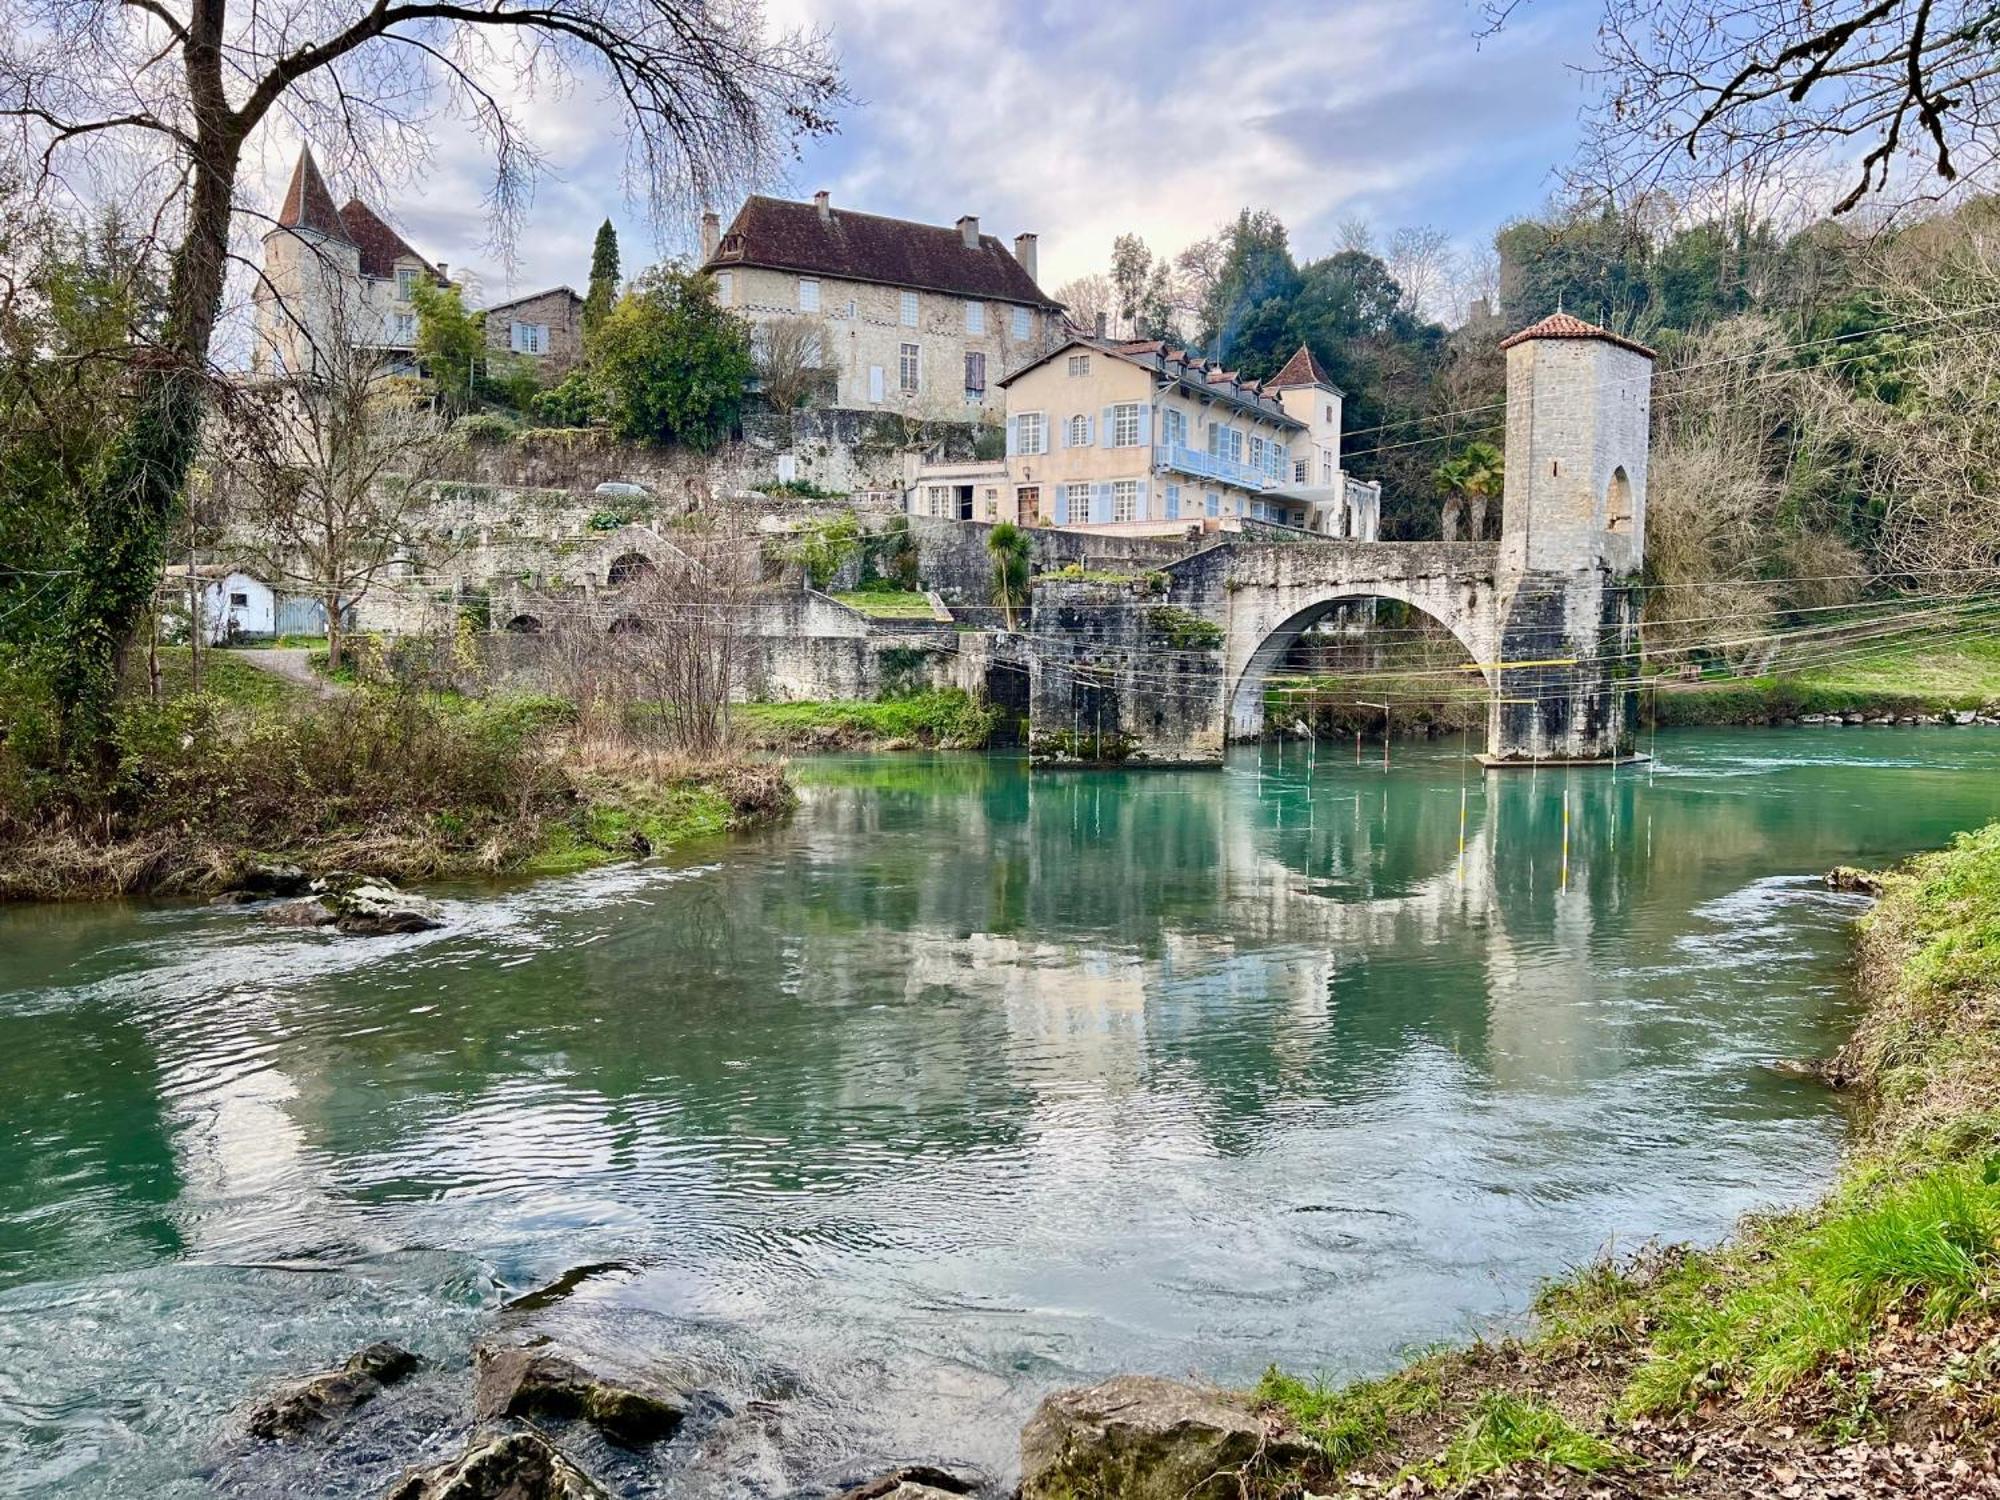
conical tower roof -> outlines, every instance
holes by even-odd
[[[329,189],[310,149],[308,145],[302,149],[278,217],[280,227],[308,229],[332,239],[345,241],[349,239]]]
[[[1636,341],[1560,311],[1512,335],[1501,342],[1498,348],[1505,350],[1530,340],[1553,339],[1595,339],[1602,340],[1650,358],[1656,358],[1655,351]]]
[[[1336,386],[1307,346],[1303,343],[1276,376],[1264,383],[1264,389],[1273,390],[1316,384],[1337,390]]]

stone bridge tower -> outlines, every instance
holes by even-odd
[[[1560,312],[1505,339],[1507,389],[1503,521],[1496,577],[1497,641],[1487,759],[1489,764],[1606,760],[1631,753],[1637,716],[1639,577],[1643,558],[1652,350]]]

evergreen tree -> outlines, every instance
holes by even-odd
[[[608,217],[596,232],[589,281],[583,309],[583,332],[586,343],[591,341],[616,301],[620,274],[619,248],[615,229]]]

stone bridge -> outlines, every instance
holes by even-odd
[[[1485,760],[1490,765],[1608,762],[1631,754],[1636,718],[1637,657],[1651,354],[1629,341],[1560,314],[1506,340],[1508,383],[1506,470],[1501,539],[1498,543],[1226,542],[1167,565],[1164,596],[1141,584],[1064,583],[1037,587],[1028,637],[1031,749],[1040,763],[1216,763],[1228,742],[1262,734],[1266,681],[1305,631],[1341,604],[1374,599],[1398,600],[1439,622],[1463,645],[1491,695]]]

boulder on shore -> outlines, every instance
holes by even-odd
[[[1186,1500],[1239,1495],[1239,1478],[1295,1474],[1321,1451],[1276,1415],[1260,1411],[1243,1395],[1153,1377],[1125,1375],[1092,1387],[1058,1392],[1044,1400],[1022,1433],[1020,1500],[1066,1500],[1077,1495],[1115,1495],[1124,1500]]]
[[[605,1490],[537,1433],[523,1432],[476,1434],[462,1456],[433,1467],[411,1471],[387,1493],[385,1500],[607,1500]]]
[[[385,1387],[398,1383],[416,1371],[421,1363],[417,1356],[388,1341],[378,1341],[357,1352],[339,1366],[281,1386],[251,1411],[246,1424],[252,1436],[267,1439],[292,1439],[308,1435],[374,1399]]]
[[[1833,890],[1879,897],[1884,892],[1880,876],[1874,872],[1847,866],[1837,866],[1827,872],[1824,878],[1826,886]]]
[[[482,1421],[511,1417],[534,1419],[585,1420],[622,1446],[641,1446],[673,1436],[688,1412],[686,1399],[678,1393],[642,1383],[599,1375],[564,1357],[531,1347],[480,1345],[475,1351],[475,1413]]]

